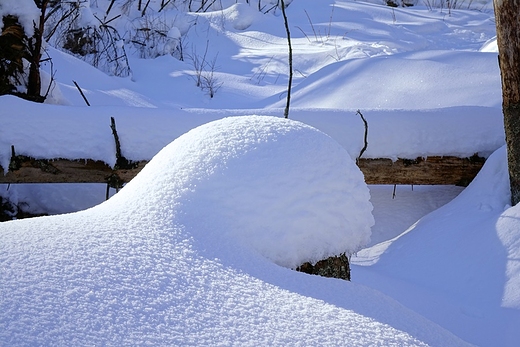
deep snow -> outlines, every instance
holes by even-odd
[[[358,248],[358,240],[365,240],[373,221],[366,187],[359,170],[338,145],[326,135],[300,123],[278,118],[248,116],[236,119],[229,118],[204,125],[182,136],[157,154],[138,176],[110,200],[91,209],[73,214],[0,223],[0,261],[2,293],[0,304],[0,340],[13,345],[127,344],[178,345],[339,345],[366,346],[375,344],[409,346],[436,345],[466,345],[458,338],[379,293],[353,283],[304,275],[277,266],[272,262],[292,265],[293,261],[312,260],[327,248]],[[352,232],[334,234],[341,229]]]
[[[371,244],[353,258],[353,283],[302,275],[276,266],[233,238],[211,239],[187,219],[176,219],[174,198],[162,191],[163,200],[146,205],[140,197],[158,191],[143,184],[141,194],[120,192],[103,205],[84,212],[12,223],[11,246],[19,251],[1,271],[8,274],[0,279],[16,296],[2,296],[2,312],[38,312],[28,320],[42,332],[42,339],[63,344],[82,337],[109,344],[104,336],[114,336],[114,344],[137,341],[170,344],[316,344],[381,345],[425,343],[442,346],[460,344],[451,334],[478,346],[516,346],[520,340],[516,327],[520,325],[519,216],[518,207],[509,208],[504,152],[503,148],[491,157],[478,179],[452,202],[422,218],[456,196],[462,189],[449,187],[397,187],[397,196],[392,200],[392,187],[372,186],[370,190],[374,219]],[[413,158],[430,155],[490,155],[504,144],[494,19],[491,6],[479,11],[462,9],[392,8],[374,2],[294,0],[288,8],[295,58],[295,83],[290,118],[304,122],[330,135],[355,159],[363,144],[363,124],[355,112],[359,108],[369,121],[369,145],[365,157]],[[164,13],[184,37],[186,52],[201,55],[207,46],[209,60],[216,59],[215,77],[223,83],[213,99],[194,85],[192,60],[164,56],[151,60],[140,59],[140,53],[128,47],[132,77],[112,78],[71,56],[50,48],[57,84],[46,105],[36,105],[6,96],[0,97],[0,166],[8,166],[11,144],[18,153],[37,157],[94,158],[113,164],[115,151],[109,125],[111,115],[116,119],[125,157],[132,159],[150,159],[166,145],[193,128],[224,117],[248,114],[282,115],[287,81],[287,51],[284,28],[279,12],[262,15],[244,2],[223,1],[224,10],[205,14]],[[11,186],[2,188],[2,195],[57,213],[70,212],[96,205],[104,199],[104,185]],[[1,324],[9,324],[3,335],[22,339],[28,328],[12,314],[0,313]],[[72,81],[77,81],[93,106],[87,108]],[[94,12],[104,13],[107,1],[92,2]],[[24,295],[39,302],[26,301],[17,308],[10,306]],[[122,28],[132,12],[112,24]],[[166,329],[178,329],[176,335],[165,334]],[[478,8],[486,2],[474,1]],[[72,283],[70,288],[56,283]]]
[[[516,285],[520,275],[518,270],[519,208],[509,206],[509,189],[505,146],[490,157],[476,179],[452,201],[421,219],[400,236],[359,252],[358,257],[353,262],[360,265],[372,265],[366,268],[358,268],[359,281],[392,296],[420,313],[427,313],[434,321],[442,320],[444,326],[466,340],[474,341],[479,345],[513,346],[520,340],[518,306],[518,295],[520,288]],[[413,294],[403,290],[409,282],[416,287]],[[490,327],[494,330],[492,334],[488,331]]]

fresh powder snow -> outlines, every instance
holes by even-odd
[[[421,219],[400,236],[363,250],[353,260],[354,264],[371,266],[355,267],[359,281],[390,295],[415,311],[442,321],[444,326],[466,340],[473,340],[478,345],[514,346],[520,339],[518,307],[520,270],[518,258],[519,229],[518,206],[509,207],[509,181],[505,145],[490,156],[484,167],[472,183],[452,201]],[[415,288],[413,293],[403,289],[411,283]],[[494,334],[489,332],[491,326]]]
[[[82,212],[1,225],[0,244],[7,265],[0,267],[0,345],[136,344],[175,345],[464,345],[460,339],[478,346],[518,347],[520,322],[519,207],[509,207],[495,22],[492,1],[449,2],[456,7],[447,8],[444,1],[418,1],[411,7],[389,7],[381,0],[293,0],[287,8],[293,48],[294,81],[289,118],[312,126],[336,141],[350,158],[335,159],[316,169],[309,161],[323,162],[330,154],[297,163],[313,174],[343,165],[349,181],[338,183],[335,170],[324,173],[333,179],[326,189],[322,179],[311,180],[323,188],[314,194],[298,180],[279,187],[287,212],[309,221],[302,228],[265,201],[277,191],[262,190],[258,184],[278,170],[310,179],[290,166],[303,157],[280,151],[272,154],[276,167],[267,168],[247,158],[276,147],[270,140],[246,152],[228,153],[234,165],[217,165],[197,176],[172,174],[181,161],[165,168],[157,163],[132,183],[104,204]],[[124,157],[133,160],[150,160],[167,145],[202,125],[225,118],[256,114],[282,117],[288,80],[287,47],[283,17],[270,1],[221,0],[205,12],[188,12],[173,1],[160,11],[161,1],[151,0],[144,16],[135,3],[123,9],[117,1],[108,15],[109,0],[84,1],[79,25],[94,25],[107,20],[122,35],[116,46],[125,49],[132,75],[124,78],[109,76],[76,57],[52,47],[56,38],[48,40],[42,69],[44,90],[53,75],[54,83],[45,104],[30,103],[11,96],[0,96],[0,166],[7,169],[13,145],[17,153],[37,158],[96,159],[115,165],[115,147],[109,117],[115,117]],[[272,252],[260,229],[279,224],[304,236],[334,230],[334,223],[343,219],[350,242],[343,251],[354,251],[368,240],[369,213],[358,222],[353,215],[370,209],[364,185],[351,165],[363,146],[364,127],[357,110],[368,120],[368,146],[363,158],[409,158],[450,155],[465,157],[476,153],[489,159],[480,175],[468,188],[444,186],[369,186],[374,223],[368,244],[352,256],[352,283],[310,276],[287,270],[298,260],[317,258],[316,249],[328,255],[339,240],[298,251],[287,247],[287,254]],[[86,209],[104,202],[106,185],[50,184],[1,185],[0,195],[35,212],[66,213]],[[27,34],[40,15],[32,0],[0,0],[0,13],[17,13]],[[130,33],[140,27],[161,24],[165,39],[147,53],[133,43]],[[196,61],[206,55],[205,77],[213,77],[219,88],[212,98],[196,85]],[[183,164],[220,157],[207,146]],[[270,221],[250,212],[251,207],[278,216]],[[73,81],[77,82],[92,106],[87,107]],[[353,199],[332,203],[349,190]],[[246,137],[246,132],[228,139],[231,145]],[[250,175],[239,175],[244,164],[251,165]],[[168,163],[180,154],[162,152]],[[337,190],[329,199],[322,196],[325,189]],[[274,247],[290,244],[280,235]],[[321,223],[311,219],[313,211],[321,213]],[[283,183],[292,178],[282,174],[274,180]],[[359,201],[359,205],[341,210],[350,201]],[[325,211],[341,211],[324,220]],[[183,45],[182,58],[175,45]],[[353,234],[355,224],[363,228]],[[301,238],[300,245],[312,244]]]
[[[133,181],[107,202],[85,211],[64,215],[0,223],[0,260],[2,296],[0,302],[0,340],[13,345],[129,344],[178,345],[335,345],[370,346],[374,344],[410,346],[442,345],[461,346],[467,345],[453,335],[401,306],[385,296],[356,284],[297,273],[274,264],[310,260],[336,250],[338,243],[343,250],[355,249],[365,242],[373,222],[367,188],[357,167],[330,137],[304,124],[279,118],[250,116],[220,120],[200,127],[179,138],[160,152]],[[293,248],[296,237],[300,247]],[[379,307],[392,308],[382,312]]]

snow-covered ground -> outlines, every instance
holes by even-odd
[[[244,147],[205,145],[203,139],[192,136],[168,146],[138,178],[105,203],[83,212],[0,224],[0,345],[140,344],[169,345],[438,345],[517,346],[520,342],[520,210],[509,206],[501,106],[500,76],[497,63],[494,16],[489,2],[475,1],[471,9],[439,9],[421,5],[408,8],[392,8],[373,1],[293,0],[287,10],[293,40],[295,77],[290,118],[317,128],[340,144],[351,163],[363,146],[363,125],[355,110],[360,109],[370,124],[366,157],[413,158],[423,155],[492,155],[479,176],[467,189],[447,187],[397,187],[395,199],[392,186],[369,186],[374,219],[371,240],[353,256],[352,282],[303,275],[278,266],[331,253],[330,245],[357,251],[364,234],[326,234],[335,224],[371,226],[370,216],[360,217],[371,207],[363,206],[365,186],[349,168],[351,188],[336,177],[325,181],[323,174],[337,175],[339,157],[328,151],[317,154],[326,136],[305,143],[310,134],[280,137],[279,142],[289,141],[288,151],[269,157],[273,148],[259,147],[266,157],[248,157]],[[169,55],[144,60],[128,45],[131,77],[120,78],[107,75],[76,58],[49,47],[57,84],[46,105],[33,104],[8,96],[0,96],[0,165],[7,168],[13,144],[17,153],[42,158],[92,158],[115,164],[115,153],[109,117],[115,117],[124,155],[130,159],[150,159],[169,143],[195,127],[230,116],[255,115],[283,116],[288,75],[285,31],[280,11],[262,14],[244,1],[221,1],[225,9],[204,13],[176,14],[175,23],[184,35],[186,58],[183,62]],[[103,185],[2,186],[2,195],[52,213],[75,212],[101,203],[106,192]],[[219,88],[213,98],[195,86],[193,59],[206,51],[208,61],[215,61],[213,75]],[[239,143],[260,137],[239,127],[241,118],[228,118],[207,127]],[[222,171],[192,163],[243,158]],[[108,1],[92,1],[93,11],[105,11]],[[87,107],[72,81],[79,83],[92,107]],[[289,250],[296,236],[305,255]],[[261,234],[268,222],[272,232]],[[281,180],[265,180],[271,174]],[[288,205],[287,215],[278,210]],[[123,17],[113,25],[123,26]]]

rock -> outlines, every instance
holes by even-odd
[[[307,262],[296,268],[296,271],[303,272],[308,274],[319,275],[325,277],[329,277],[342,279],[350,281],[351,277],[350,270],[350,266],[348,258],[345,253],[338,256],[333,256],[323,260],[318,261],[316,264],[312,265],[311,263]]]

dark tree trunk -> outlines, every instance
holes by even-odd
[[[45,16],[48,0],[35,0],[35,3],[40,10],[40,14],[39,23],[35,23],[34,32],[34,36],[29,39],[29,54],[28,58],[30,65],[28,78],[27,93],[28,99],[39,102],[43,102],[45,98],[41,96],[41,82],[40,69],[41,53],[43,41],[43,37]]]
[[[30,63],[27,88],[27,93],[28,99],[35,101],[42,102],[44,101],[41,95],[41,84],[40,67],[41,53],[42,41],[42,37],[40,33],[38,33],[38,29],[35,29],[35,36],[31,38],[30,51],[29,61]]]
[[[24,80],[23,59],[26,54],[24,43],[25,34],[23,29],[18,22],[18,18],[11,15],[7,15],[0,19],[3,23],[3,28],[0,32],[0,95],[16,93],[17,87],[24,84]]]
[[[499,56],[499,61],[502,83],[503,105],[504,123],[507,146],[512,205],[516,205],[520,200],[520,14],[520,0],[494,0]]]

